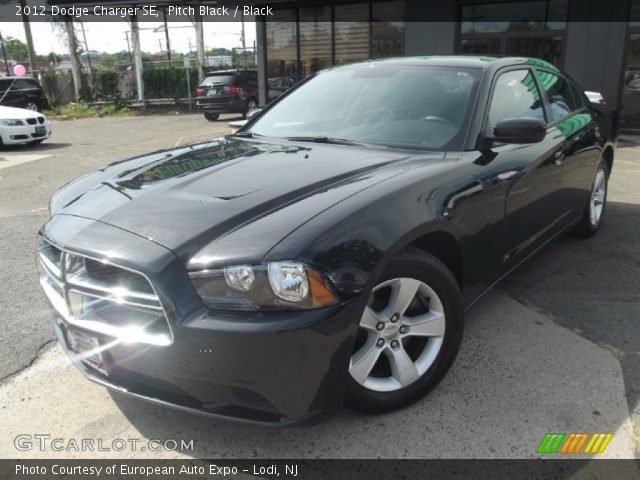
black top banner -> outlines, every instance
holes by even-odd
[[[598,0],[528,0],[524,1],[484,0],[444,0],[428,2],[420,0],[378,0],[371,2],[336,0],[265,0],[243,1],[213,0],[191,1],[157,0],[27,0],[21,3],[17,0],[5,0],[0,3],[0,21],[5,22],[29,20],[34,22],[43,21],[58,21],[66,17],[85,22],[96,22],[127,21],[133,18],[140,22],[156,22],[165,20],[169,22],[201,21],[208,22],[237,22],[258,19],[284,21],[294,21],[295,16],[284,14],[304,7],[307,11],[327,6],[358,3],[372,4],[385,3],[394,8],[385,8],[385,18],[373,18],[351,19],[351,21],[400,22],[458,22],[462,21],[528,24],[530,30],[545,30],[550,20],[565,22],[623,22],[634,21],[636,14],[640,14],[640,3],[633,0],[612,0],[605,2]],[[561,12],[561,18],[549,19],[550,12]]]

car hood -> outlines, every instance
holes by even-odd
[[[33,118],[42,115],[37,112],[31,110],[4,106],[0,106],[0,119],[18,119]]]
[[[160,152],[114,164],[80,178],[64,187],[53,196],[50,207],[52,214],[68,214],[100,221],[150,239],[174,251],[186,261],[214,240],[270,215],[279,220],[267,223],[268,235],[273,235],[273,239],[262,238],[264,242],[278,240],[305,221],[349,195],[368,186],[374,177],[379,181],[407,168],[401,166],[409,157],[406,153],[359,147],[317,144],[276,143],[231,137]],[[432,158],[442,158],[442,153],[426,155]]]

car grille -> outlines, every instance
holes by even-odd
[[[45,120],[45,118],[41,116],[37,117],[37,120],[39,124],[43,124]]]
[[[37,254],[40,272],[40,283],[52,305],[64,320],[72,325],[117,338],[123,341],[145,343],[157,345],[169,345],[172,341],[172,333],[161,302],[153,286],[143,274],[126,268],[115,265],[107,260],[100,260],[61,249],[39,235],[37,242]]]
[[[26,121],[29,125],[35,125],[37,122],[36,118],[27,118]]]

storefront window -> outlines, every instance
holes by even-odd
[[[369,59],[370,38],[369,7],[368,3],[335,5],[334,15],[335,63],[342,64]]]
[[[404,0],[386,0],[370,2],[357,2],[352,3],[342,3],[331,5],[305,7],[277,10],[277,14],[266,19],[266,45],[268,92],[268,100],[273,100],[299,81],[323,69],[336,65],[356,62],[374,58],[401,56],[404,52],[404,36],[405,32],[404,15]]]
[[[404,1],[390,1],[388,2],[376,2],[372,4],[372,31],[371,48],[372,58],[379,58],[395,56],[401,56],[404,52]]]
[[[277,11],[277,14],[266,25],[267,69],[268,99],[272,100],[280,95],[298,81],[297,62],[297,40],[295,14],[293,10]]]
[[[556,65],[560,65],[562,49],[562,37],[521,37],[519,38],[510,38],[506,40],[506,55],[513,56],[527,56],[539,58]]]
[[[631,30],[629,41],[626,68],[624,74],[624,80],[622,100],[622,107],[620,123],[620,127],[640,129],[640,28],[636,27]]]
[[[559,66],[561,63],[564,34],[566,27],[568,7],[568,0],[540,0],[520,2],[505,2],[488,4],[462,5],[461,39],[460,52],[465,53],[523,56],[538,57]]]
[[[486,39],[481,38],[477,39],[462,39],[462,53],[469,54],[494,55],[500,54],[500,47],[501,49],[500,39],[496,38],[492,38]]]
[[[522,31],[539,31],[565,29],[566,25],[567,7],[567,0],[551,0],[547,1],[516,2],[472,5],[462,6],[462,18],[461,33],[490,33]]]
[[[313,7],[303,8],[299,10],[300,46],[300,60],[303,78],[313,74],[332,65],[332,43],[331,6],[323,6],[321,7]]]

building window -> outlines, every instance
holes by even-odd
[[[371,2],[360,2],[354,0],[354,3],[314,6],[277,10],[277,14],[266,19],[265,37],[267,63],[268,99],[273,100],[299,81],[327,67],[375,58],[401,56],[404,52],[404,37],[405,31],[404,16],[405,0],[386,0]]]
[[[335,53],[335,64],[344,64],[369,59],[370,40],[369,3],[360,3],[358,4],[336,5],[334,8],[334,31]]]
[[[563,41],[567,18],[568,0],[543,0],[539,1],[517,2],[465,5],[461,6],[461,44],[460,49],[461,53],[513,55],[537,57],[558,65],[561,63]]]
[[[372,21],[371,58],[379,58],[397,56],[401,56],[404,52],[404,1],[390,1],[386,2],[376,2],[372,4]]]
[[[299,78],[297,64],[297,36],[294,10],[284,10],[277,12],[273,19],[266,23],[267,72],[268,94],[268,99],[273,100],[296,83]]]
[[[302,77],[306,77],[332,65],[333,54],[332,47],[332,37],[331,6],[322,6],[320,7],[312,7],[302,8],[299,10],[300,46],[300,60],[302,72]]]
[[[629,22],[629,32],[626,65],[624,75],[624,82],[622,94],[622,106],[620,118],[620,126],[626,129],[631,129],[635,130],[640,129],[640,0],[632,0],[631,4]],[[615,99],[606,99],[612,104]]]

